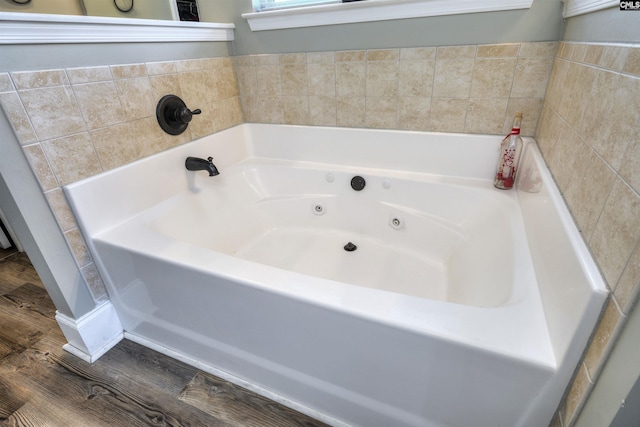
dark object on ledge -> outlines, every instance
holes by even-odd
[[[188,109],[182,99],[175,95],[164,95],[157,105],[156,112],[156,116],[159,124],[164,131],[172,135],[178,135],[184,132],[192,118],[193,115],[201,114],[201,109],[192,110]]]
[[[204,170],[209,172],[209,176],[215,176],[220,174],[216,167],[212,162],[213,158],[209,156],[207,160],[201,158],[193,157],[187,157],[185,162],[185,166],[187,170],[194,171]]]

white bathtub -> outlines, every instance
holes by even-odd
[[[128,338],[212,372],[333,425],[374,426],[548,426],[596,322],[607,291],[543,163],[533,140],[528,138],[517,191],[495,190],[492,181],[500,137],[393,131],[245,124],[64,188]],[[213,156],[221,175],[185,171],[184,158]],[[363,191],[352,190],[349,180],[358,174],[367,180]],[[354,251],[343,250],[348,241],[358,246]]]

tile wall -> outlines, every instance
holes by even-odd
[[[640,283],[640,45],[617,45],[562,42],[559,46],[536,137],[539,145],[570,210],[612,293],[600,323],[555,421],[556,426],[569,426],[573,424],[581,406],[595,384],[617,334],[623,326],[638,297]]]
[[[502,134],[509,131],[516,111],[524,112],[523,135],[534,135],[558,42],[482,45],[319,52],[238,56],[234,58],[246,122],[252,122],[438,131],[453,132]]]
[[[11,123],[62,231],[75,257],[78,266],[96,301],[107,299],[106,292],[60,188],[68,184],[243,122],[237,84],[230,57],[205,59],[36,71],[0,73],[0,101]],[[155,116],[156,103],[162,96],[170,93],[180,96],[191,109],[201,108],[202,114],[194,117],[186,132],[178,136],[168,135],[160,129]]]

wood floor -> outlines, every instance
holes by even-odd
[[[61,347],[66,342],[54,318],[55,309],[36,273],[25,254],[0,249],[0,426],[68,427],[119,426],[253,426],[257,427],[320,426],[324,424],[209,374],[129,341],[124,340],[93,364],[89,364],[63,351]]]

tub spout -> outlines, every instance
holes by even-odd
[[[220,174],[216,167],[212,162],[213,158],[209,156],[207,160],[201,158],[193,157],[187,157],[185,162],[185,166],[187,170],[193,171],[204,170],[209,172],[209,176],[215,176]]]

